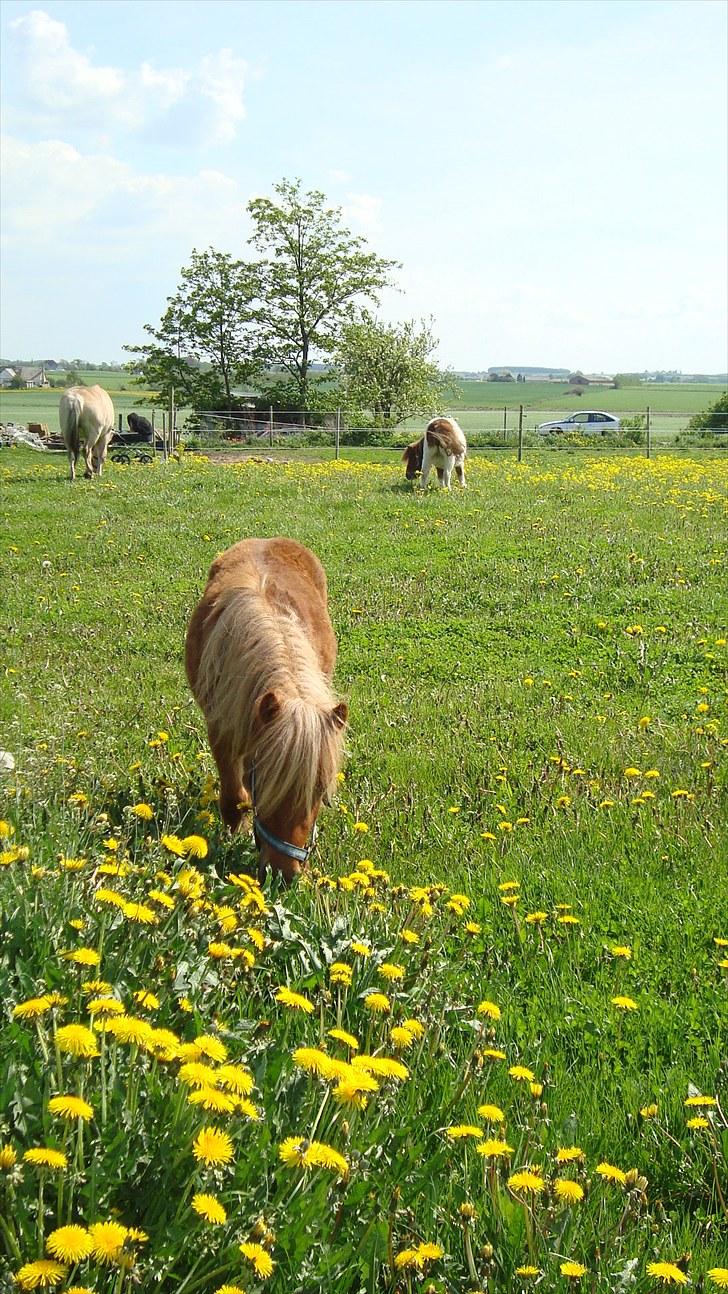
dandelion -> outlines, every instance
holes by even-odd
[[[296,1166],[305,1168],[314,1167],[322,1167],[335,1172],[340,1177],[348,1176],[349,1166],[345,1158],[334,1149],[324,1143],[313,1141],[309,1142],[305,1138],[295,1137],[289,1137],[279,1146],[279,1159],[288,1166]]]
[[[228,1284],[219,1287],[213,1294],[245,1294],[245,1291],[241,1287]]]
[[[383,963],[377,969],[377,973],[386,980],[391,981],[397,981],[403,979],[405,974],[405,969],[401,965],[390,963]]]
[[[93,1223],[88,1229],[93,1243],[93,1256],[102,1263],[114,1263],[120,1258],[122,1249],[128,1234],[128,1229],[121,1224],[113,1221]]]
[[[512,1065],[508,1071],[509,1075],[517,1081],[526,1081],[531,1082],[535,1080],[535,1075],[531,1070],[524,1066],[520,1065]]]
[[[369,825],[361,821],[358,821],[353,823],[353,830],[358,833],[365,834],[369,832]]]
[[[676,1264],[663,1261],[647,1263],[646,1271],[648,1275],[666,1284],[685,1285],[689,1283],[688,1277]]]
[[[152,807],[148,804],[144,802],[141,802],[131,806],[131,811],[133,815],[142,820],[149,820],[153,819],[154,813]]]
[[[420,938],[418,934],[414,931],[409,929],[402,930],[401,936],[404,942],[411,945],[419,944]]]
[[[579,1202],[584,1199],[584,1191],[580,1184],[570,1179],[557,1179],[554,1189],[556,1198],[569,1205]]]
[[[92,1253],[94,1246],[92,1238],[86,1229],[78,1225],[67,1225],[54,1230],[47,1238],[46,1247],[53,1257],[72,1265],[81,1261]]]
[[[155,1010],[159,1008],[160,1004],[160,999],[149,990],[142,989],[134,992],[134,1000],[141,1006],[151,1010]]]
[[[414,1043],[415,1039],[414,1034],[402,1026],[394,1026],[390,1032],[390,1038],[394,1047],[399,1050],[406,1050]]]
[[[239,1251],[251,1264],[257,1276],[261,1279],[265,1279],[273,1273],[275,1263],[262,1245],[251,1242],[245,1242],[239,1245]]]
[[[13,1168],[17,1160],[17,1155],[15,1150],[10,1144],[0,1145],[0,1170],[7,1171]]]
[[[465,1125],[454,1125],[445,1129],[446,1136],[452,1140],[456,1140],[468,1138],[483,1138],[483,1130],[476,1126],[463,1124]]]
[[[358,1072],[363,1071],[369,1074],[374,1074],[378,1077],[393,1078],[399,1081],[406,1081],[409,1077],[409,1070],[402,1062],[391,1058],[362,1055],[355,1055],[352,1059],[352,1067]]]
[[[311,1014],[314,1010],[314,1004],[306,997],[287,988],[282,986],[276,991],[275,998],[280,1004],[295,1010],[299,1010],[306,1014]]]
[[[478,1107],[477,1112],[482,1119],[488,1122],[497,1122],[501,1123],[505,1121],[505,1115],[502,1109],[496,1105],[492,1104],[483,1104]]]
[[[227,1220],[227,1211],[215,1196],[203,1193],[198,1193],[193,1196],[192,1203],[192,1209],[206,1221],[213,1225],[223,1225]]]
[[[353,970],[347,963],[334,962],[330,968],[330,978],[332,984],[340,984],[346,987],[350,987],[352,982]]]
[[[513,1147],[508,1144],[505,1140],[493,1139],[485,1139],[476,1147],[477,1153],[486,1158],[498,1158],[510,1156],[513,1152]]]
[[[499,1049],[493,1048],[483,1048],[480,1053],[481,1056],[488,1059],[497,1060],[506,1060],[506,1053]]]
[[[47,1147],[38,1147],[27,1150],[23,1155],[23,1160],[36,1167],[61,1170],[67,1167],[67,1157],[63,1152]]]
[[[541,1274],[541,1269],[532,1265],[524,1265],[516,1269],[516,1274],[522,1277],[529,1278],[535,1278]]]
[[[487,1000],[483,1000],[477,1008],[477,1014],[483,1016],[492,1020],[497,1021],[501,1019],[501,1010],[494,1002]]]
[[[212,1126],[206,1126],[199,1132],[193,1144],[193,1151],[195,1158],[209,1166],[214,1166],[231,1163],[233,1156],[233,1147],[231,1139],[228,1134]]]
[[[196,1089],[189,1094],[187,1099],[190,1104],[200,1106],[208,1111],[226,1114],[233,1113],[236,1103],[233,1097],[212,1087],[203,1086]]]
[[[625,995],[616,995],[610,999],[612,1004],[622,1011],[630,1012],[639,1010],[638,1004],[630,997]]]
[[[556,1155],[556,1161],[559,1163],[570,1162],[584,1158],[584,1151],[578,1146],[559,1148]]]
[[[15,1281],[22,1290],[33,1290],[39,1288],[46,1288],[55,1287],[67,1274],[67,1267],[55,1261],[47,1259],[40,1259],[24,1265],[15,1273]]]
[[[153,925],[158,923],[158,918],[155,912],[151,908],[144,904],[132,902],[125,902],[121,910],[126,918],[139,924],[146,925]]]
[[[352,1035],[344,1030],[336,1028],[331,1028],[328,1032],[327,1036],[341,1042],[354,1051],[358,1050],[360,1045],[357,1039]]]
[[[113,997],[100,997],[89,1000],[87,1007],[88,1013],[93,1016],[98,1015],[102,1017],[125,1015],[125,1009],[123,1004]]]
[[[243,1066],[232,1064],[223,1064],[214,1072],[218,1083],[238,1095],[248,1096],[253,1089],[254,1084],[252,1076]]]
[[[417,1246],[405,1249],[399,1252],[394,1259],[395,1267],[399,1270],[405,1270],[409,1268],[414,1268],[419,1271],[424,1271],[427,1264],[438,1260],[444,1255],[444,1250],[438,1245],[431,1243],[423,1243]]]
[[[387,995],[380,993],[374,992],[366,995],[364,999],[364,1004],[367,1009],[375,1014],[388,1014],[391,1010],[391,1004]]]
[[[549,914],[545,911],[537,910],[526,915],[525,919],[525,923],[530,924],[541,924],[547,920]]]
[[[184,842],[178,836],[169,834],[163,834],[161,838],[161,843],[163,847],[173,854],[179,857],[184,857],[186,852]]]
[[[701,1116],[696,1116],[686,1120],[686,1127],[692,1130],[704,1130],[710,1127],[710,1123],[709,1120]]]
[[[630,947],[625,945],[614,945],[616,946],[611,946],[610,951],[615,958],[621,958],[629,961],[632,957],[632,951]]]
[[[717,1098],[710,1096],[697,1094],[687,1097],[684,1103],[686,1107],[713,1107],[717,1106]]]
[[[13,1018],[20,1019],[36,1019],[52,1008],[52,1000],[49,994],[43,996],[29,999],[15,1006],[12,1012]]]
[[[101,959],[99,953],[95,950],[83,947],[64,954],[65,959],[71,961],[79,965],[90,967],[99,965]]]
[[[194,834],[184,838],[181,842],[187,855],[199,859],[204,859],[208,854],[208,843],[203,837]]]
[[[707,1275],[713,1284],[722,1289],[728,1288],[728,1268],[716,1267],[708,1270]]]
[[[86,1101],[80,1097],[72,1095],[60,1095],[49,1099],[48,1108],[51,1113],[57,1114],[66,1119],[79,1119],[87,1121],[93,1118],[94,1112],[93,1107]]]
[[[640,1114],[643,1119],[648,1120],[653,1118],[657,1115],[658,1107],[656,1103],[652,1103],[640,1108]]]
[[[507,1185],[513,1192],[520,1193],[539,1193],[544,1190],[546,1184],[543,1178],[529,1170],[524,1170],[512,1175],[508,1180]]]
[[[563,1276],[574,1279],[579,1279],[585,1274],[587,1270],[586,1266],[577,1262],[570,1260],[560,1263],[560,1271]]]
[[[603,1160],[596,1168],[596,1172],[606,1180],[612,1182],[622,1185],[626,1184],[626,1173],[617,1167]]]

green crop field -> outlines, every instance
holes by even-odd
[[[469,465],[467,491],[414,493],[389,453],[314,463],[310,454],[221,466],[187,454],[180,463],[109,467],[101,481],[68,483],[63,462],[16,449],[0,451],[4,609],[0,685],[0,995],[0,1286],[133,1294],[383,1294],[553,1291],[656,1292],[663,1283],[716,1291],[728,1285],[728,1073],[726,1069],[728,958],[728,463],[721,455],[532,454],[525,463],[483,453]],[[257,885],[249,836],[230,839],[220,825],[204,722],[189,694],[182,665],[185,628],[214,554],[244,536],[287,534],[313,547],[325,565],[339,653],[335,685],[351,706],[346,761],[337,801],[322,811],[312,870],[289,890]]]
[[[490,409],[517,408],[519,404],[538,410],[576,411],[580,408],[593,408],[616,413],[644,411],[648,405],[654,412],[671,412],[692,415],[715,401],[725,389],[718,384],[657,384],[647,383],[639,386],[614,388],[600,387],[586,388],[580,396],[567,384],[547,382],[500,383],[460,380],[458,384],[460,392],[453,407],[463,408]]]

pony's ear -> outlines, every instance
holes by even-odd
[[[275,691],[269,690],[260,698],[256,705],[256,711],[257,717],[262,724],[269,724],[277,717],[281,709],[280,701]]]
[[[340,701],[331,712],[329,717],[333,726],[343,729],[346,725],[348,718],[348,706],[346,702]]]

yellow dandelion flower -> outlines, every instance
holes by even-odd
[[[548,917],[548,913],[544,911],[538,910],[527,914],[524,920],[528,924],[541,924],[546,921]]]
[[[371,948],[359,941],[355,941],[351,943],[350,948],[351,952],[366,959],[371,956]]]
[[[143,925],[154,925],[158,923],[158,918],[155,912],[147,905],[134,902],[125,902],[121,909],[124,915],[127,919]]]
[[[494,1002],[487,1000],[483,1000],[477,1008],[477,1014],[496,1021],[501,1020],[501,1010]]]
[[[213,1166],[230,1163],[233,1158],[233,1146],[232,1141],[228,1134],[212,1126],[206,1126],[199,1132],[193,1144],[193,1152],[196,1159],[208,1165]]]
[[[93,1118],[94,1112],[93,1107],[82,1098],[74,1095],[60,1095],[49,1099],[48,1108],[52,1114],[57,1114],[66,1119],[80,1119],[87,1121]]]
[[[509,1189],[517,1193],[539,1193],[544,1190],[546,1184],[543,1178],[530,1170],[524,1170],[510,1176],[507,1183]]]
[[[67,1156],[62,1152],[48,1147],[37,1147],[24,1151],[23,1160],[36,1167],[61,1170],[67,1167]]]
[[[629,961],[632,957],[632,951],[630,947],[626,945],[615,945],[610,947],[611,955],[617,958],[622,958]]]
[[[584,1199],[584,1190],[580,1184],[570,1179],[558,1179],[555,1184],[554,1191],[557,1199],[569,1205],[579,1202]]]
[[[155,1010],[159,1008],[160,1004],[160,1000],[155,994],[150,991],[145,989],[134,991],[134,1000],[141,1006],[150,1010]]]
[[[219,1287],[214,1292],[214,1294],[245,1294],[245,1291],[241,1287],[234,1285],[226,1284]]]
[[[52,1001],[50,995],[43,995],[43,996],[29,999],[16,1005],[12,1012],[13,1018],[20,1019],[34,1019],[39,1017],[48,1011],[52,1008]]]
[[[510,1067],[508,1071],[509,1075],[517,1081],[531,1082],[535,1080],[535,1075],[531,1070],[524,1066],[516,1064]]]
[[[313,1003],[306,997],[283,986],[276,991],[275,998],[280,1004],[293,1009],[301,1011],[306,1014],[311,1014],[315,1008]]]
[[[81,1261],[90,1255],[93,1250],[93,1241],[87,1230],[79,1225],[67,1225],[56,1229],[49,1234],[46,1243],[46,1247],[49,1253],[55,1258],[72,1265]]]
[[[728,1268],[715,1267],[708,1270],[707,1275],[713,1284],[722,1289],[728,1288]]]
[[[713,1107],[717,1106],[717,1099],[712,1096],[696,1094],[686,1098],[684,1103],[686,1107]]]
[[[111,1016],[125,1015],[125,1009],[123,1004],[113,997],[98,997],[90,1000],[87,1005],[87,1010],[90,1015]]]
[[[194,1040],[194,1045],[197,1049],[199,1054],[216,1063],[221,1063],[226,1061],[228,1052],[226,1046],[220,1039],[206,1034],[197,1036]]]
[[[425,1033],[425,1027],[420,1020],[409,1018],[401,1021],[401,1026],[416,1037],[415,1038],[419,1039],[423,1037]]]
[[[584,1158],[584,1152],[579,1146],[572,1146],[570,1147],[560,1147],[556,1154],[556,1161],[559,1163],[571,1162]]]
[[[612,1004],[622,1011],[629,1012],[636,1011],[639,1009],[638,1005],[632,998],[625,995],[616,995],[610,999]]]
[[[198,1193],[193,1196],[192,1203],[192,1209],[206,1221],[213,1225],[224,1225],[227,1220],[227,1213],[224,1207],[214,1195],[203,1193]]]
[[[214,1073],[218,1084],[238,1095],[247,1096],[253,1090],[254,1084],[253,1078],[249,1071],[242,1066],[230,1063],[221,1065]]]
[[[505,1115],[503,1110],[495,1104],[483,1104],[478,1107],[477,1112],[480,1117],[488,1122],[497,1122],[501,1123],[505,1121]]]
[[[513,1147],[508,1144],[505,1140],[499,1139],[484,1139],[477,1147],[477,1153],[481,1155],[485,1158],[504,1158],[510,1156],[513,1152]]]
[[[83,966],[96,966],[100,964],[101,958],[98,952],[94,949],[82,947],[63,954],[64,958],[77,964]]]
[[[184,857],[186,853],[184,842],[178,836],[171,834],[163,834],[161,838],[161,843],[163,847],[173,854],[179,857]]]
[[[563,1276],[574,1279],[580,1279],[587,1271],[586,1266],[575,1261],[569,1260],[560,1263],[560,1271]]]
[[[464,1125],[453,1125],[445,1129],[445,1135],[452,1140],[457,1140],[469,1138],[480,1139],[484,1135],[482,1129],[474,1125],[462,1124]]]
[[[626,1173],[617,1167],[603,1160],[596,1168],[596,1172],[606,1180],[623,1185],[626,1183]]]
[[[202,1086],[196,1088],[188,1094],[187,1100],[190,1104],[200,1106],[204,1109],[211,1112],[227,1114],[234,1112],[236,1104],[235,1097],[211,1087]]]
[[[142,820],[149,820],[153,819],[154,813],[152,807],[147,803],[141,802],[131,806],[131,811],[133,815]]]
[[[640,1114],[643,1119],[648,1120],[655,1117],[658,1112],[658,1107],[656,1103],[652,1103],[640,1108]]]
[[[335,962],[330,966],[330,977],[332,984],[340,984],[348,988],[352,984],[353,971],[352,967],[345,963]]]
[[[253,1242],[245,1242],[239,1245],[239,1251],[251,1264],[257,1276],[261,1279],[267,1279],[273,1272],[275,1263],[263,1246]]]
[[[404,978],[405,972],[405,968],[397,964],[384,962],[377,969],[377,973],[386,980],[391,981],[398,981]]]
[[[40,1288],[49,1288],[57,1286],[66,1275],[68,1268],[60,1263],[49,1259],[40,1259],[24,1265],[15,1273],[14,1279],[21,1290],[34,1290]]]
[[[9,1171],[15,1164],[17,1160],[17,1154],[14,1148],[8,1144],[2,1144],[0,1147],[0,1170]]]
[[[347,1075],[349,1071],[348,1063],[330,1057],[327,1053],[319,1049],[307,1047],[300,1047],[293,1052],[293,1059],[296,1066],[325,1079],[338,1081]]]
[[[499,1049],[495,1048],[488,1048],[490,1047],[481,1049],[480,1054],[483,1058],[494,1060],[506,1060],[506,1053]]]
[[[354,1070],[363,1072],[385,1078],[393,1078],[399,1081],[406,1081],[409,1077],[409,1069],[400,1061],[392,1058],[363,1055],[356,1055],[352,1058],[351,1065]]]
[[[415,1041],[414,1034],[402,1026],[394,1026],[390,1031],[390,1038],[394,1047],[399,1050],[405,1050],[412,1046]]]
[[[114,1263],[120,1258],[124,1243],[128,1234],[128,1229],[120,1223],[112,1221],[93,1223],[88,1229],[93,1245],[92,1255],[101,1263]]]
[[[98,1056],[98,1047],[93,1033],[87,1027],[77,1024],[69,1024],[58,1029],[56,1035],[56,1044],[60,1052],[85,1058],[92,1058]]]
[[[676,1264],[662,1261],[647,1263],[646,1271],[648,1275],[660,1281],[665,1284],[685,1285],[689,1283],[688,1276]]]
[[[420,936],[414,931],[409,929],[404,929],[401,933],[402,940],[406,943],[412,945],[420,944]]]
[[[341,1029],[335,1028],[328,1030],[327,1036],[341,1042],[353,1051],[358,1050],[360,1045],[357,1039],[349,1033]]]
[[[695,1116],[686,1120],[686,1127],[693,1130],[704,1130],[710,1127],[710,1123],[709,1120],[702,1116]]]
[[[365,834],[369,832],[369,825],[361,821],[357,821],[353,823],[353,830],[358,833]]]
[[[364,999],[364,1004],[367,1010],[375,1014],[388,1014],[391,1010],[391,1004],[387,995],[381,993],[373,992],[366,995]]]
[[[522,1277],[529,1278],[535,1278],[541,1274],[541,1269],[532,1265],[524,1265],[516,1269],[516,1274]]]
[[[183,838],[182,842],[186,855],[203,860],[208,854],[208,843],[204,838],[198,835],[193,834]]]

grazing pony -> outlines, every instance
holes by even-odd
[[[191,617],[186,638],[186,670],[191,689],[205,716],[211,748],[220,774],[220,806],[223,819],[234,832],[240,825],[245,808],[252,808],[254,837],[259,851],[261,877],[268,864],[290,881],[306,861],[320,804],[330,796],[341,761],[344,731],[348,715],[347,703],[336,700],[330,685],[338,647],[328,614],[326,574],[316,556],[301,544],[285,538],[242,540],[220,555],[211,566],[205,591]]]
[[[450,417],[438,417],[430,421],[423,436],[417,441],[411,443],[404,451],[402,458],[406,465],[406,480],[413,480],[419,471],[421,475],[420,485],[423,490],[427,487],[430,470],[435,466],[439,482],[449,491],[453,466],[461,487],[465,489],[464,464],[467,448],[465,436],[456,420]]]
[[[115,419],[113,403],[107,391],[97,385],[90,387],[71,387],[62,394],[59,410],[61,432],[68,451],[71,481],[75,480],[75,469],[82,445],[85,459],[85,478],[91,478],[95,473],[101,476],[109,442],[115,431]]]

